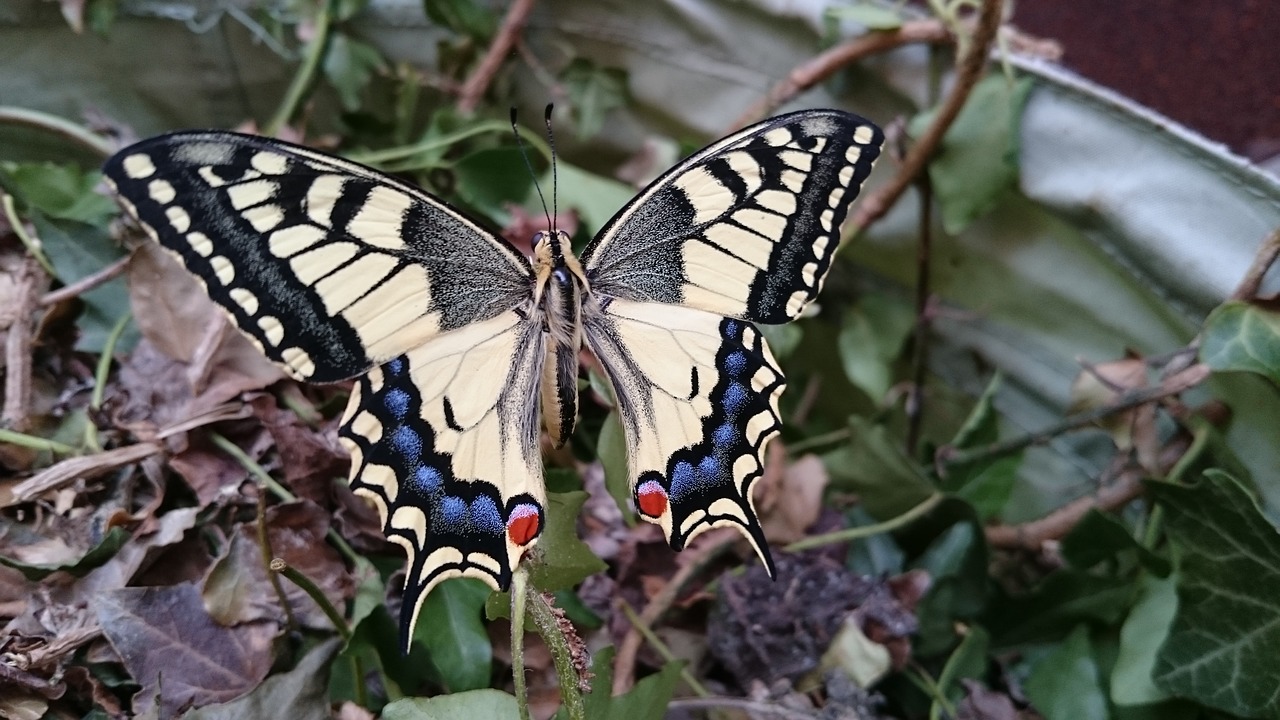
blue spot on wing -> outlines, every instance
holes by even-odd
[[[736,351],[725,357],[725,368],[732,377],[740,377],[746,369],[747,361],[746,355],[740,351]]]
[[[704,482],[714,481],[720,473],[721,467],[720,461],[713,456],[707,456],[700,461],[698,467],[698,471],[700,478]]]
[[[491,498],[483,495],[472,501],[470,509],[470,523],[480,531],[499,535],[503,532],[504,524],[500,511]]]
[[[409,393],[402,389],[398,388],[391,388],[384,394],[383,401],[385,406],[395,419],[399,420],[403,420],[408,412],[411,400]]]
[[[732,444],[736,438],[737,434],[734,427],[727,422],[717,427],[712,436],[713,441],[718,449],[726,448]]]
[[[439,471],[432,467],[426,466],[419,466],[412,477],[416,488],[426,495],[433,495],[442,489],[443,479]]]
[[[748,401],[748,393],[746,387],[739,383],[735,382],[727,387],[724,393],[722,401],[725,412],[731,416],[735,415],[742,410]]]
[[[390,442],[394,448],[409,465],[416,464],[421,456],[423,445],[421,436],[413,429],[402,424],[394,430],[390,437]]]

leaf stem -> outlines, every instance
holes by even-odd
[[[511,606],[511,644],[513,681],[517,706],[521,720],[532,720],[528,701],[524,659],[524,623],[527,606],[528,588],[528,570],[522,562],[515,570],[510,594]]]
[[[104,158],[110,156],[115,150],[110,142],[80,125],[58,116],[35,110],[11,106],[0,106],[0,124],[25,126],[63,136],[71,140],[80,146]]]
[[[556,613],[542,594],[530,591],[528,595],[531,601],[528,606],[529,616],[533,621],[539,633],[550,650],[553,658],[560,686],[562,699],[570,720],[586,720],[585,705],[579,686],[577,671],[574,666],[572,650],[560,626]]]
[[[314,82],[318,67],[327,50],[332,28],[332,18],[337,0],[320,0],[312,39],[308,42],[306,54],[301,65],[291,81],[285,95],[275,113],[263,128],[265,135],[274,136],[290,121]]]
[[[58,277],[49,259],[45,254],[39,241],[28,233],[24,224],[17,214],[16,207],[12,196],[0,190],[0,204],[3,208],[7,220],[12,230],[32,256],[50,277]]]
[[[0,442],[11,444],[36,450],[42,450],[64,455],[75,455],[78,449],[60,442],[45,438],[29,435],[0,427]]]
[[[946,495],[935,492],[914,507],[891,519],[870,525],[859,526],[813,536],[794,542],[784,547],[787,552],[797,552],[827,545],[850,541],[889,532],[905,526],[931,511]]]

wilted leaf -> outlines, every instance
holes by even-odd
[[[1200,349],[1200,359],[1216,371],[1239,371],[1257,373],[1280,386],[1280,313],[1243,302],[1233,301],[1225,303],[1212,311],[1205,322]]]
[[[1178,611],[1157,660],[1154,680],[1162,690],[1238,715],[1248,717],[1275,716],[1280,710],[1280,664],[1258,661],[1259,656],[1280,645],[1280,533],[1260,512],[1257,503],[1233,477],[1219,471],[1207,471],[1194,487],[1152,482],[1149,486],[1160,505],[1167,510],[1167,535],[1177,551]]]
[[[1094,657],[1087,626],[1080,625],[1059,645],[1037,663],[1026,685],[1026,692],[1036,708],[1046,720],[1080,720],[1084,718],[1107,718],[1108,714],[1106,699],[1101,683],[1097,661]]]
[[[232,700],[257,687],[272,665],[271,640],[278,630],[275,621],[230,628],[221,627],[206,613],[197,587],[193,582],[166,587],[124,588],[97,595],[95,599],[97,614],[105,635],[122,659],[126,668],[141,688],[134,698],[134,709],[139,715],[155,711],[154,704],[159,697],[161,717],[172,717],[187,708]]]
[[[1021,115],[1034,83],[1025,78],[1011,82],[1002,74],[994,73],[977,84],[960,113],[945,135],[939,151],[929,163],[929,175],[942,210],[943,226],[949,234],[959,234],[973,221],[991,210],[1005,192],[1016,187],[1019,173],[1020,131]],[[918,138],[932,121],[936,113],[936,108],[914,118],[909,126],[910,135]]]
[[[328,668],[340,645],[339,639],[334,638],[324,642],[310,650],[294,669],[270,677],[246,696],[226,703],[205,706],[183,715],[183,720],[239,720],[280,717],[286,713],[291,720],[328,720],[330,713],[327,682]]]
[[[777,484],[769,486],[767,492],[758,494],[756,500],[757,510],[766,536],[772,544],[787,544],[805,537],[807,529],[817,521],[822,509],[822,501],[828,482],[826,467],[817,456],[809,454],[798,458],[788,466]]]
[[[850,617],[840,628],[822,658],[821,669],[841,669],[860,687],[868,689],[891,670],[890,654],[884,645],[873,641],[865,635],[857,622]]]
[[[60,570],[80,577],[108,561],[130,537],[130,533],[121,526],[112,527],[87,551],[69,546],[62,537],[32,538],[33,542],[28,544],[13,545],[13,533],[6,533],[4,538],[5,544],[0,550],[4,555],[0,557],[0,564],[19,570],[28,580],[38,580]],[[92,524],[82,521],[73,523],[86,535],[79,540],[89,540],[88,534],[93,530]]]

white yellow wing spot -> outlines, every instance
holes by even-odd
[[[260,151],[253,155],[250,163],[255,169],[264,174],[269,175],[280,175],[285,174],[290,166],[286,157],[278,153],[266,151]]]
[[[259,308],[259,303],[258,299],[254,293],[246,289],[237,287],[230,290],[229,293],[231,297],[245,312],[248,316],[255,316]]]
[[[284,219],[284,211],[280,206],[272,204],[263,204],[244,211],[243,216],[257,232],[265,234],[277,227]]]
[[[762,184],[762,169],[759,163],[746,152],[733,152],[722,157],[733,171],[738,174],[746,185],[747,194],[754,194]]]
[[[204,257],[211,255],[213,251],[213,243],[211,239],[203,233],[194,230],[185,237],[193,250],[198,254]]]
[[[813,156],[806,152],[798,151],[783,151],[778,153],[779,158],[790,167],[805,172],[810,171],[812,164]]]
[[[715,219],[723,212],[727,204],[726,199],[732,197],[727,189],[705,167],[697,167],[679,176],[673,184],[682,191],[695,211],[694,224],[702,224]]]
[[[806,173],[792,169],[785,169],[780,175],[782,183],[792,192],[798,194],[802,192],[804,184],[808,176]]]
[[[248,207],[268,202],[277,194],[279,187],[278,183],[270,180],[258,179],[229,187],[226,191],[228,197],[236,210],[242,210]]]
[[[281,258],[289,258],[304,251],[325,239],[326,235],[325,231],[320,228],[309,225],[296,225],[278,230],[270,234],[268,245],[272,254]]]
[[[869,144],[874,138],[874,131],[870,126],[862,125],[855,130],[853,137],[855,142],[864,145]]]
[[[767,268],[774,246],[770,240],[760,235],[727,223],[719,223],[707,228],[704,235],[709,241],[731,252],[757,268]]]
[[[179,233],[186,233],[190,228],[190,216],[184,209],[178,206],[170,206],[165,210],[165,214],[174,230]]]
[[[325,244],[318,244],[312,248],[292,256],[289,260],[289,265],[302,284],[311,285],[331,273],[338,272],[360,252],[361,246],[352,242],[333,242]]]
[[[838,175],[838,179],[842,186],[847,186],[852,179],[854,171],[853,166],[845,166],[840,171]]]
[[[395,251],[404,250],[404,242],[400,231],[406,211],[411,207],[413,200],[410,196],[397,190],[383,187],[376,187],[371,192],[364,204],[347,226],[347,231],[355,237],[373,246]]]
[[[825,231],[830,232],[833,230],[834,213],[832,209],[826,209],[819,215],[820,224]]]
[[[230,260],[224,256],[218,255],[209,259],[209,263],[220,283],[225,286],[230,284],[235,279],[235,270],[234,266]]]
[[[778,190],[767,190],[758,194],[755,198],[757,204],[773,212],[786,216],[790,216],[796,212],[797,204],[795,194]]]
[[[772,146],[777,147],[785,146],[791,142],[793,137],[791,131],[785,127],[779,127],[766,132],[763,136],[764,141]]]
[[[323,175],[314,180],[306,195],[306,205],[308,216],[319,225],[328,228],[331,224],[331,217],[334,206],[341,195],[344,182],[344,177],[337,175]]]
[[[857,146],[851,146],[846,150],[845,157],[846,161],[851,164],[856,164],[860,159],[862,152],[861,148]]]
[[[156,167],[149,156],[141,153],[127,156],[121,163],[125,172],[128,177],[135,180],[140,180],[152,176],[156,171]]]
[[[282,351],[281,356],[285,363],[294,369],[303,377],[309,377],[314,373],[315,367],[314,363],[306,351],[296,347],[291,347]]]
[[[176,191],[170,182],[160,178],[156,178],[148,183],[148,192],[152,200],[162,204],[168,204],[176,198]]]
[[[257,323],[269,342],[274,346],[278,346],[284,336],[284,327],[279,319],[270,315],[265,315],[258,318]]]

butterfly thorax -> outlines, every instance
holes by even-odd
[[[541,387],[542,411],[550,438],[556,447],[562,446],[572,433],[576,422],[577,401],[578,354],[582,344],[582,315],[584,299],[588,296],[588,285],[584,271],[571,249],[569,236],[562,231],[539,232],[535,239],[535,286],[533,300],[535,311],[542,319],[546,350]]]

